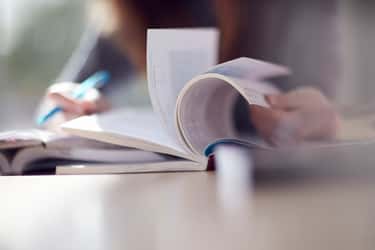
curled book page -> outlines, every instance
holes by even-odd
[[[157,115],[160,119],[167,132],[176,142],[178,142],[174,120],[174,114],[177,98],[182,88],[195,76],[204,72],[217,63],[218,49],[218,40],[219,32],[213,28],[203,28],[201,29],[149,29],[147,39],[147,73],[149,92],[154,110]]]
[[[272,94],[280,92],[274,87],[265,81],[267,78],[286,75],[289,75],[289,69],[276,65],[247,58],[240,58],[214,67],[205,74],[200,75],[191,80],[182,90],[177,100],[176,115],[176,123],[179,130],[180,138],[194,153],[201,155],[207,145],[219,139],[227,138],[240,139],[234,128],[233,110],[235,102],[239,95],[242,95],[250,105],[256,105],[269,107],[264,97],[265,94]]]

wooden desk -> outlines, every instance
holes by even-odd
[[[31,177],[0,177],[1,198],[0,213],[0,250],[89,249],[118,250],[129,249],[227,249],[304,250],[329,249],[352,250],[375,249],[375,182],[371,179],[314,180],[289,184],[265,184],[257,185],[253,193],[250,189],[238,197],[226,197],[216,178],[216,173],[194,173],[146,174],[114,176],[53,176]]]

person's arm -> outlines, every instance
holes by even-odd
[[[99,69],[99,64],[98,52],[99,48],[99,33],[94,29],[88,28],[83,34],[79,43],[77,47],[63,69],[59,76],[57,77],[56,82],[81,82],[91,74]]]
[[[116,88],[116,85],[123,82],[126,77],[131,74],[132,68],[128,60],[115,46],[110,39],[104,37],[100,37],[98,32],[89,29],[83,36],[78,47],[74,52],[63,71],[54,84],[48,88],[37,112],[38,116],[47,112],[52,108],[56,106],[62,107],[64,111],[62,114],[55,117],[47,124],[47,127],[52,128],[65,121],[82,115],[102,112],[108,110],[110,106],[108,101],[104,97],[106,93],[110,91],[110,88]],[[69,97],[71,92],[78,86],[78,84],[93,74],[102,70],[106,70],[110,72],[111,76],[111,84],[102,90],[104,95],[95,90],[90,91],[83,100],[75,100]]]
[[[57,78],[56,82],[81,82],[83,81],[95,73],[104,70],[109,71],[111,75],[111,81],[116,83],[123,80],[134,71],[132,64],[127,56],[125,56],[123,50],[117,47],[114,41],[110,37],[104,36],[94,29],[88,29],[83,36],[77,48],[67,63],[59,77]],[[105,86],[110,89],[113,84],[112,84]],[[103,91],[106,92],[107,88]]]

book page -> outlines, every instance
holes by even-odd
[[[69,135],[65,135],[63,136],[55,137],[55,138],[48,140],[45,144],[46,148],[49,149],[49,148],[54,149],[67,149],[65,148],[74,149],[102,149],[111,150],[111,149],[115,150],[120,148],[124,149],[125,147],[102,142],[86,138],[84,138],[76,136]]]
[[[226,138],[240,139],[234,128],[234,123],[233,110],[236,99],[241,95],[245,98],[250,105],[257,105],[265,107],[269,107],[264,97],[265,94],[273,94],[278,93],[277,89],[265,81],[265,78],[285,75],[289,73],[288,69],[283,67],[267,63],[246,58],[240,58],[235,60],[219,65],[212,69],[208,73],[196,77],[189,82],[181,92],[177,100],[176,117],[177,125],[181,135],[180,139],[189,146],[191,150],[197,154],[202,154],[207,145],[215,141]]]
[[[118,174],[141,173],[148,173],[171,172],[201,171],[206,170],[206,164],[191,161],[171,159],[160,162],[143,163],[127,164],[114,164],[110,165],[106,164],[92,164],[84,165],[62,166],[56,166],[56,175],[66,175],[89,174]]]
[[[148,29],[147,46],[147,72],[150,96],[152,101],[153,107],[157,115],[161,120],[163,125],[171,136],[177,141],[174,112],[175,110],[177,97],[181,90],[191,78],[206,71],[211,67],[217,63],[218,45],[218,31],[214,29]]]
[[[193,160],[196,159],[177,142],[168,134],[158,118],[152,110],[142,109],[125,109],[109,112],[105,114],[88,116],[81,117],[66,123],[62,125],[62,129],[70,134],[121,146],[130,147],[148,151],[167,154]]]
[[[57,135],[53,133],[46,131],[34,129],[28,130],[18,130],[8,131],[0,133],[0,150],[5,150],[21,148],[41,145],[42,143],[52,139],[56,137]]]
[[[20,150],[15,156],[12,162],[11,171],[12,174],[21,174],[33,167],[35,168],[34,163],[44,160],[48,160],[48,167],[56,167],[56,164],[60,164],[65,163],[74,164],[78,162],[82,164],[84,163],[119,164],[135,164],[155,162],[162,162],[168,159],[168,157],[163,155],[145,151],[128,148],[124,147],[110,148],[105,147],[101,148],[97,147],[93,148],[85,148],[69,147],[68,145],[64,148],[60,147],[56,148],[33,147]]]
[[[205,73],[212,73],[219,74],[224,76],[231,77],[239,79],[250,80],[259,80],[288,75],[292,72],[287,68],[282,66],[258,60],[245,57],[242,57],[237,59],[226,62],[218,65],[214,67]],[[268,92],[270,89],[269,85],[257,85],[256,87],[259,92]]]

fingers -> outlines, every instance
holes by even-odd
[[[271,95],[266,96],[266,99],[269,103],[271,107],[275,109],[290,110],[298,109],[302,107],[309,106],[325,104],[327,103],[326,99],[321,92],[313,88],[300,88],[283,94]]]
[[[296,123],[289,118],[289,114],[283,111],[269,109],[253,105],[250,109],[251,119],[255,128],[262,137],[269,143],[274,146],[295,144],[296,139],[297,141],[297,136],[295,136],[295,129]]]
[[[110,106],[108,102],[102,98],[97,99],[93,100],[76,100],[59,93],[51,93],[47,95],[51,99],[59,106],[64,110],[64,112],[70,115],[76,116],[87,115],[95,113],[98,113],[106,111],[110,108]]]
[[[46,99],[50,101],[52,105],[62,107],[63,111],[63,121],[70,120],[77,117],[90,114],[103,112],[109,110],[110,106],[108,102],[101,96],[98,90],[94,89],[90,89],[85,95],[83,100],[78,100],[71,98],[75,89],[80,85],[73,83],[59,83],[51,86],[48,90],[46,95]]]
[[[111,109],[111,105],[108,101],[108,100],[102,97],[101,97],[96,100],[96,111],[99,113],[109,111]]]
[[[261,107],[257,106],[251,106],[250,110],[251,112],[251,119],[255,128],[260,135],[269,143],[274,146],[290,146],[298,144],[303,139],[305,127],[300,115],[296,112],[288,112],[280,110],[274,110]]]
[[[251,120],[254,126],[257,130],[264,138],[269,139],[272,135],[272,134],[276,127],[281,115],[279,111],[275,111],[259,106],[255,105],[251,105],[250,110]]]
[[[303,141],[310,140],[322,139],[326,140],[335,138],[340,124],[340,119],[336,112],[332,109],[323,108],[305,109],[298,109],[291,111],[287,111],[276,109],[269,109],[257,106],[252,106],[250,107],[252,123],[259,133],[269,144],[276,146],[293,146]]]
[[[63,94],[57,93],[50,93],[46,96],[49,98],[57,105],[61,107],[65,111],[63,112],[71,113],[79,115],[81,115],[85,113],[85,109],[87,105],[83,106],[82,104],[83,103],[65,96]]]
[[[302,127],[300,130],[300,134],[299,136],[305,140],[311,140],[324,139],[328,140],[336,138],[336,136],[339,130],[341,119],[337,112],[333,109],[328,106],[326,107],[322,107],[319,109],[307,109],[298,111],[295,115],[299,117],[300,123]]]
[[[270,95],[266,96],[266,99],[270,105],[272,109],[291,110],[296,108],[301,105],[300,104],[299,99],[296,95],[297,94],[281,94],[277,95]]]

